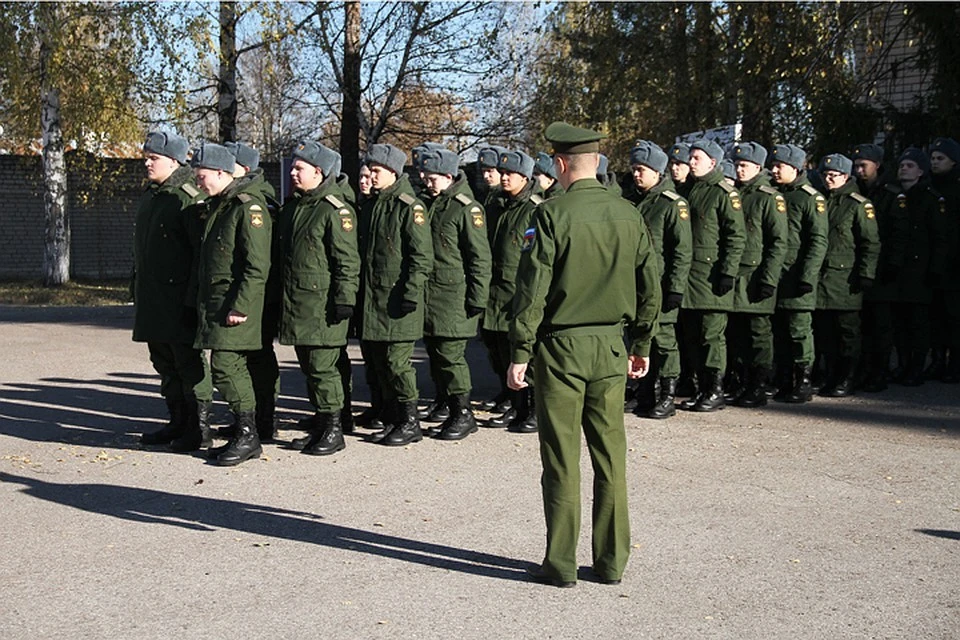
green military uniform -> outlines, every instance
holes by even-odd
[[[786,399],[796,390],[803,391],[804,398],[796,401],[805,401],[814,357],[812,313],[816,307],[817,286],[827,247],[828,220],[826,198],[811,186],[806,176],[802,172],[791,184],[780,186],[787,203],[788,221],[787,250],[778,289],[777,308],[774,318],[775,356],[779,371],[780,397]]]
[[[620,581],[631,548],[626,483],[626,445],[622,407],[628,363],[622,335],[625,328],[632,338],[631,355],[648,356],[661,305],[660,277],[654,248],[644,224],[637,224],[636,209],[591,178],[575,180],[566,193],[542,204],[526,237],[516,292],[515,313],[510,329],[513,363],[524,364],[533,359],[536,381],[536,403],[543,473],[541,477],[547,533],[546,550],[539,578],[565,587],[577,581],[577,545],[580,527],[580,457],[582,428],[594,470],[592,547],[593,569],[602,581]],[[558,153],[594,152],[599,134],[587,132],[594,142],[561,146],[552,133],[584,131],[559,123],[547,128],[547,138],[555,141]]]
[[[479,311],[487,306],[491,266],[490,248],[487,240],[484,209],[472,198],[465,176],[461,173],[449,188],[438,195],[430,206],[429,215],[434,253],[434,269],[427,282],[424,338],[436,386],[441,397],[469,396],[472,386],[466,355],[467,340],[477,334]]]
[[[733,288],[745,242],[745,235],[741,201],[738,191],[726,182],[718,163],[710,173],[696,179],[689,195],[693,252],[687,292],[683,302],[683,322],[684,337],[691,351],[698,354],[697,363],[700,383],[698,396],[680,407],[698,410],[709,410],[716,401],[706,402],[712,397],[722,403],[722,380],[727,364],[725,329],[727,324],[727,313],[733,310],[734,302]]]
[[[412,402],[415,417],[418,394],[416,374],[412,364],[414,344],[423,334],[425,284],[433,268],[433,253],[429,222],[424,204],[415,197],[407,176],[401,173],[394,184],[376,193],[364,203],[364,210],[360,217],[360,245],[363,262],[361,277],[361,316],[358,327],[372,371],[385,404],[409,406]]]
[[[787,206],[785,198],[770,183],[769,175],[762,172],[751,180],[738,185],[741,194],[746,240],[734,289],[734,311],[729,322],[731,370],[738,371],[740,379],[748,381],[741,394],[733,401],[740,406],[757,406],[765,403],[765,398],[760,396],[773,368],[774,357],[772,319],[776,306],[776,293],[787,248]]]
[[[861,353],[860,313],[864,290],[871,287],[875,279],[880,247],[875,208],[871,202],[859,193],[855,181],[850,179],[845,185],[831,192],[828,201],[828,246],[819,279],[815,317],[815,333],[818,351],[828,361],[828,373],[822,395],[838,397],[848,395],[852,391],[855,366]]]
[[[199,220],[191,214],[190,206],[201,200],[203,195],[196,186],[190,167],[180,166],[161,184],[150,182],[141,197],[136,217],[134,239],[134,273],[133,290],[135,306],[133,341],[147,343],[151,361],[161,380],[161,394],[165,399],[171,414],[171,423],[162,436],[144,438],[147,444],[169,442],[178,437],[187,419],[197,415],[199,401],[207,412],[212,398],[212,385],[203,352],[193,347],[196,328],[196,283],[193,271],[199,247]]]
[[[960,382],[960,163],[944,176],[933,175],[933,186],[941,194],[946,210],[946,223],[948,246],[944,251],[947,257],[943,275],[935,289],[931,311],[937,315],[931,318],[933,347],[942,353],[934,355],[942,360],[943,372],[940,377],[943,382],[954,383]]]

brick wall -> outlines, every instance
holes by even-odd
[[[117,279],[129,277],[132,266],[132,245],[136,204],[143,187],[144,173],[142,159],[91,159],[68,155],[68,212],[71,228],[71,277],[85,279]],[[42,278],[44,222],[41,161],[37,156],[0,155],[0,279],[11,280],[38,279]],[[279,163],[263,165],[268,180],[277,187],[279,176]]]

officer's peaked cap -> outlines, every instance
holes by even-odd
[[[592,153],[599,153],[599,141],[606,136],[596,131],[571,125],[567,123],[558,121],[552,123],[546,128],[544,136],[552,144],[555,153],[571,154]]]

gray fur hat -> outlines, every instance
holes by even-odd
[[[523,152],[518,150],[505,151],[500,154],[497,169],[501,171],[506,171],[521,174],[529,179],[533,177],[534,160],[530,156]]]
[[[324,178],[339,173],[341,158],[339,153],[315,141],[304,141],[295,148],[292,155],[293,159],[299,159],[318,168],[323,174]]]
[[[665,173],[668,162],[668,156],[659,146],[652,142],[644,140],[640,140],[630,153],[630,166],[638,164],[646,166],[661,174]]]
[[[735,145],[732,151],[731,158],[734,162],[739,161],[745,161],[764,166],[768,155],[767,150],[760,144],[756,142],[743,142]]]
[[[851,160],[844,155],[835,153],[823,157],[820,162],[819,167],[819,173],[823,174],[828,171],[836,171],[846,175],[851,174],[853,164]]]
[[[149,132],[143,145],[143,151],[146,153],[154,153],[172,158],[182,165],[186,165],[187,159],[188,142],[184,138],[176,134],[161,132]]]
[[[389,169],[399,176],[403,173],[404,166],[406,162],[406,153],[394,145],[377,143],[370,146],[367,152],[365,160],[367,164],[377,164],[385,167]]]
[[[195,168],[201,168],[219,170],[225,171],[232,174],[235,170],[236,163],[234,155],[225,147],[221,145],[213,143],[202,143],[200,147],[194,151],[191,161],[191,166]]]
[[[557,179],[556,171],[553,157],[544,152],[538,152],[535,160],[534,169],[534,174],[543,174],[555,179]]]
[[[806,160],[806,151],[796,145],[788,144],[783,145],[775,145],[770,156],[770,161],[783,163],[793,167],[799,170],[803,170]]]
[[[459,169],[459,156],[454,152],[441,147],[440,149],[432,149],[423,151],[421,157],[421,170],[425,173],[440,174],[444,175],[457,176]]]
[[[260,152],[248,145],[238,142],[227,142],[223,145],[235,156],[236,163],[244,167],[249,171],[255,170],[259,165]]]
[[[691,144],[690,148],[691,152],[698,149],[705,153],[719,164],[724,159],[724,152],[722,147],[714,141],[709,139],[703,138]]]

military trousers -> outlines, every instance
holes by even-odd
[[[860,358],[862,346],[861,331],[861,315],[859,311],[817,310],[814,314],[814,331],[816,354],[831,358],[841,358],[855,361]]]
[[[894,331],[893,308],[892,304],[888,302],[881,302],[865,301],[861,312],[862,326],[862,351],[874,357],[881,357],[885,354],[888,361],[894,344]],[[884,366],[890,363],[885,361]]]
[[[382,398],[380,386],[373,364],[373,352],[370,341],[361,340],[360,345],[361,355],[364,362],[364,378],[370,392],[371,403],[374,407],[378,407],[378,404]]]
[[[331,413],[338,412],[344,407],[344,398],[342,378],[337,366],[341,355],[341,349],[336,347],[308,346],[298,345],[295,350],[300,368],[306,379],[307,398],[317,413]]]
[[[699,371],[708,370],[723,373],[727,366],[726,339],[725,333],[728,317],[726,312],[685,309],[680,312],[683,317],[684,339],[691,350],[697,354],[696,363]]]
[[[677,325],[672,322],[669,323],[659,323],[653,338],[651,352],[653,356],[654,371],[660,378],[679,378],[681,371],[681,360],[677,337]]]
[[[252,378],[258,406],[274,405],[279,394],[279,365],[274,346],[279,319],[280,309],[279,304],[270,304],[264,308],[261,327],[262,349],[250,352],[248,358],[248,366]]]
[[[213,350],[211,354],[211,368],[213,384],[235,414],[256,411],[256,398],[248,360],[251,352],[244,351]]]
[[[732,365],[742,369],[751,367],[768,370],[772,369],[774,360],[773,315],[763,314],[734,313],[729,315],[728,338],[728,359]]]
[[[930,346],[929,305],[916,303],[894,303],[893,308],[894,340],[896,348],[904,353],[910,351],[926,352]]]
[[[352,365],[346,344],[338,349],[339,351],[336,366],[340,379],[341,388],[343,396],[343,406],[349,410],[351,404],[352,392]]]
[[[418,392],[416,373],[412,361],[415,342],[396,342],[368,341],[368,346],[370,361],[377,383],[384,401],[397,401],[403,403],[418,401]]]
[[[186,344],[162,342],[147,342],[148,350],[151,362],[161,379],[160,393],[166,400],[173,402],[187,402],[195,400],[206,402],[212,401],[213,390],[208,363],[203,351]]]
[[[543,568],[552,576],[564,581],[575,581],[577,577],[577,546],[581,521],[580,474],[581,430],[586,439],[593,470],[592,548],[593,568],[599,576],[619,580],[626,565],[630,550],[630,532],[626,485],[626,445],[623,411],[627,361],[626,352],[619,328],[611,327],[608,335],[597,335],[599,328],[589,327],[580,335],[576,329],[568,329],[543,338],[534,351],[534,366],[536,379],[535,400],[541,458],[543,469],[541,479],[547,535]]]
[[[779,367],[790,367],[795,364],[799,365],[812,366],[814,359],[814,345],[812,321],[812,312],[777,309],[773,319],[775,358]]]
[[[508,393],[506,382],[506,373],[509,366],[511,357],[507,337],[507,333],[481,329],[481,339],[486,349],[489,362],[500,387],[501,393],[504,394]]]
[[[469,366],[466,359],[466,349],[468,340],[460,338],[425,337],[424,341],[430,364],[430,370],[437,390],[438,398],[469,394],[472,388],[472,384]]]

